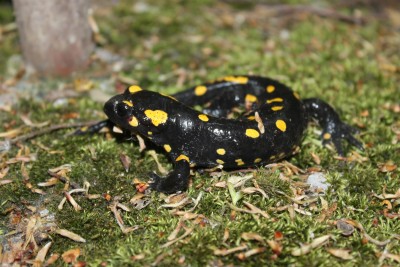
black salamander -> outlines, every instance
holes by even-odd
[[[164,178],[153,173],[151,187],[160,192],[171,193],[188,189],[190,167],[209,168],[220,166],[225,169],[231,169],[262,165],[280,160],[296,152],[301,142],[304,131],[310,119],[316,120],[323,130],[322,135],[323,143],[332,143],[339,154],[343,155],[341,143],[343,139],[362,150],[362,144],[352,136],[353,129],[341,121],[338,115],[331,106],[319,99],[313,98],[300,100],[299,96],[286,86],[269,78],[254,76],[229,76],[218,80],[191,88],[170,97],[155,92],[143,90],[137,85],[130,86],[124,93],[113,97],[105,103],[104,110],[111,123],[132,134],[139,134],[165,150],[174,165],[174,169]],[[228,118],[237,107],[242,107],[243,114],[234,120]],[[192,106],[203,106],[203,111],[196,111]],[[105,121],[94,127],[100,128],[109,122]]]

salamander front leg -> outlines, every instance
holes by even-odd
[[[161,177],[154,173],[150,174],[152,180],[151,183],[151,188],[157,191],[169,194],[174,193],[179,191],[183,191],[187,190],[189,181],[190,169],[190,165],[188,161],[184,160],[180,160],[175,162],[174,170],[165,177]]]
[[[316,98],[312,98],[303,100],[304,107],[308,116],[316,120],[323,130],[322,135],[321,134],[323,144],[332,143],[335,147],[339,155],[343,156],[344,155],[341,142],[345,140],[354,146],[363,151],[363,144],[352,135],[358,131],[340,120],[339,116],[336,112],[330,105],[323,101]]]

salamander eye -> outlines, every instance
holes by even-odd
[[[122,103],[118,103],[115,110],[117,115],[117,116],[122,117],[126,117],[130,115],[130,111],[129,107],[126,104]]]

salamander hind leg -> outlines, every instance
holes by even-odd
[[[339,116],[335,110],[331,106],[325,102],[319,99],[315,98],[311,98],[309,99],[304,99],[303,104],[307,114],[311,119],[315,119],[322,128],[323,130],[322,135],[321,135],[323,144],[332,143],[335,147],[339,155],[343,156],[344,155],[342,147],[342,140],[347,140],[347,142],[361,150],[363,150],[363,144],[352,135],[357,132],[357,130],[340,120]]]
[[[161,177],[154,173],[150,174],[152,180],[150,185],[152,189],[156,190],[156,191],[165,193],[169,194],[174,193],[180,191],[186,191],[188,187],[190,171],[190,163],[186,160],[180,160],[175,162],[174,170],[165,177]]]

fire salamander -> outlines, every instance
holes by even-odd
[[[124,93],[113,97],[105,103],[104,110],[111,123],[120,127],[123,131],[141,135],[153,143],[164,148],[175,168],[164,178],[153,173],[151,187],[156,191],[171,193],[187,189],[191,167],[202,168],[220,167],[226,169],[233,169],[262,165],[280,160],[291,155],[297,151],[302,139],[303,133],[310,119],[314,119],[322,128],[322,143],[333,143],[339,155],[343,155],[341,143],[343,138],[361,150],[363,145],[352,135],[354,130],[342,121],[332,107],[320,99],[312,98],[300,100],[299,96],[286,86],[272,79],[256,76],[229,76],[218,80],[194,87],[171,96],[144,90],[136,85],[130,86]],[[230,118],[232,111],[242,108],[242,114],[235,119]],[[204,110],[198,111],[191,107],[200,105]]]

